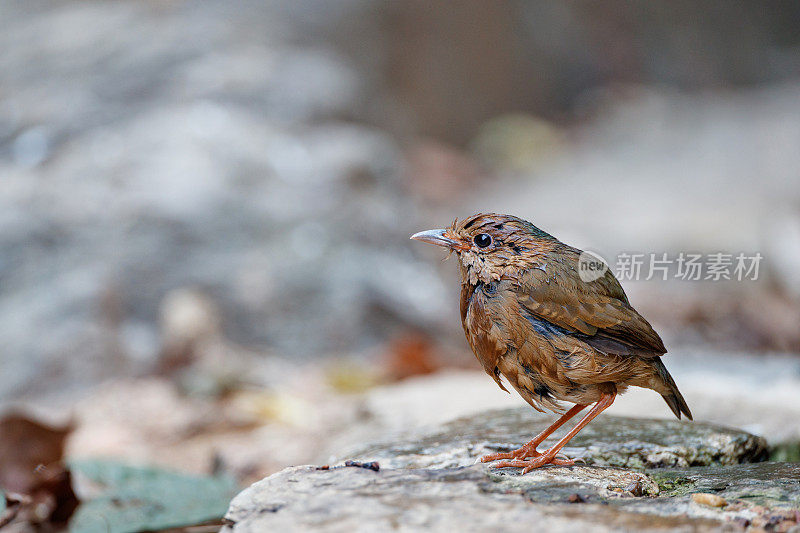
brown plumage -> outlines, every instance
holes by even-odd
[[[482,460],[506,459],[500,466],[520,466],[526,471],[546,464],[573,464],[556,456],[565,443],[631,385],[652,389],[661,394],[676,416],[692,418],[690,410],[660,358],[666,351],[661,339],[648,322],[632,307],[619,283],[609,270],[593,281],[582,281],[578,270],[581,251],[565,244],[526,221],[512,216],[489,213],[473,215],[445,229],[418,233],[411,238],[447,247],[458,255],[461,275],[461,296],[460,307],[463,327],[470,346],[487,373],[505,390],[501,376],[535,409],[561,411],[560,401],[576,404],[548,429],[518,450],[486,456]],[[592,403],[596,404],[573,430],[546,452],[538,452],[535,447],[565,422]]]

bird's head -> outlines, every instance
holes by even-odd
[[[412,239],[444,247],[457,254],[461,263],[462,281],[474,284],[481,282],[487,283],[538,265],[536,260],[558,243],[555,238],[526,221],[515,216],[490,213],[479,213],[466,218],[461,221],[455,220],[449,228],[424,231],[411,235]]]

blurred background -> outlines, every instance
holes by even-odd
[[[691,2],[397,1],[75,1],[3,0],[0,14],[0,406],[69,429],[65,453],[71,457],[111,456],[198,472],[223,469],[245,483],[291,464],[322,461],[343,444],[485,408],[523,403],[499,390],[481,371],[463,338],[459,321],[457,268],[441,251],[408,240],[409,235],[481,211],[515,213],[569,243],[612,260],[621,252],[763,254],[758,281],[625,281],[630,300],[660,331],[670,352],[665,359],[698,417],[763,433],[774,444],[800,441],[800,112],[800,5],[795,2]],[[655,394],[644,392],[614,409],[637,416],[672,416]]]

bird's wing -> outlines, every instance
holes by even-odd
[[[581,251],[564,245],[541,261],[540,267],[526,271],[517,283],[518,298],[524,310],[534,318],[544,320],[577,336],[604,353],[650,357],[665,354],[666,350],[661,339],[651,326],[630,304],[621,286],[609,269],[598,280],[583,282],[578,273],[578,258]]]

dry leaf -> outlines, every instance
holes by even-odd
[[[65,468],[62,462],[65,441],[72,429],[71,427],[58,428],[50,427],[19,414],[9,414],[0,419],[0,487],[3,491],[20,495],[19,518],[31,523],[40,523],[65,524],[78,505],[78,501],[72,489],[70,473]]]
[[[431,343],[426,337],[416,334],[408,334],[393,341],[389,347],[386,368],[389,380],[401,380],[413,376],[430,374],[440,369],[442,365],[437,358]]]

